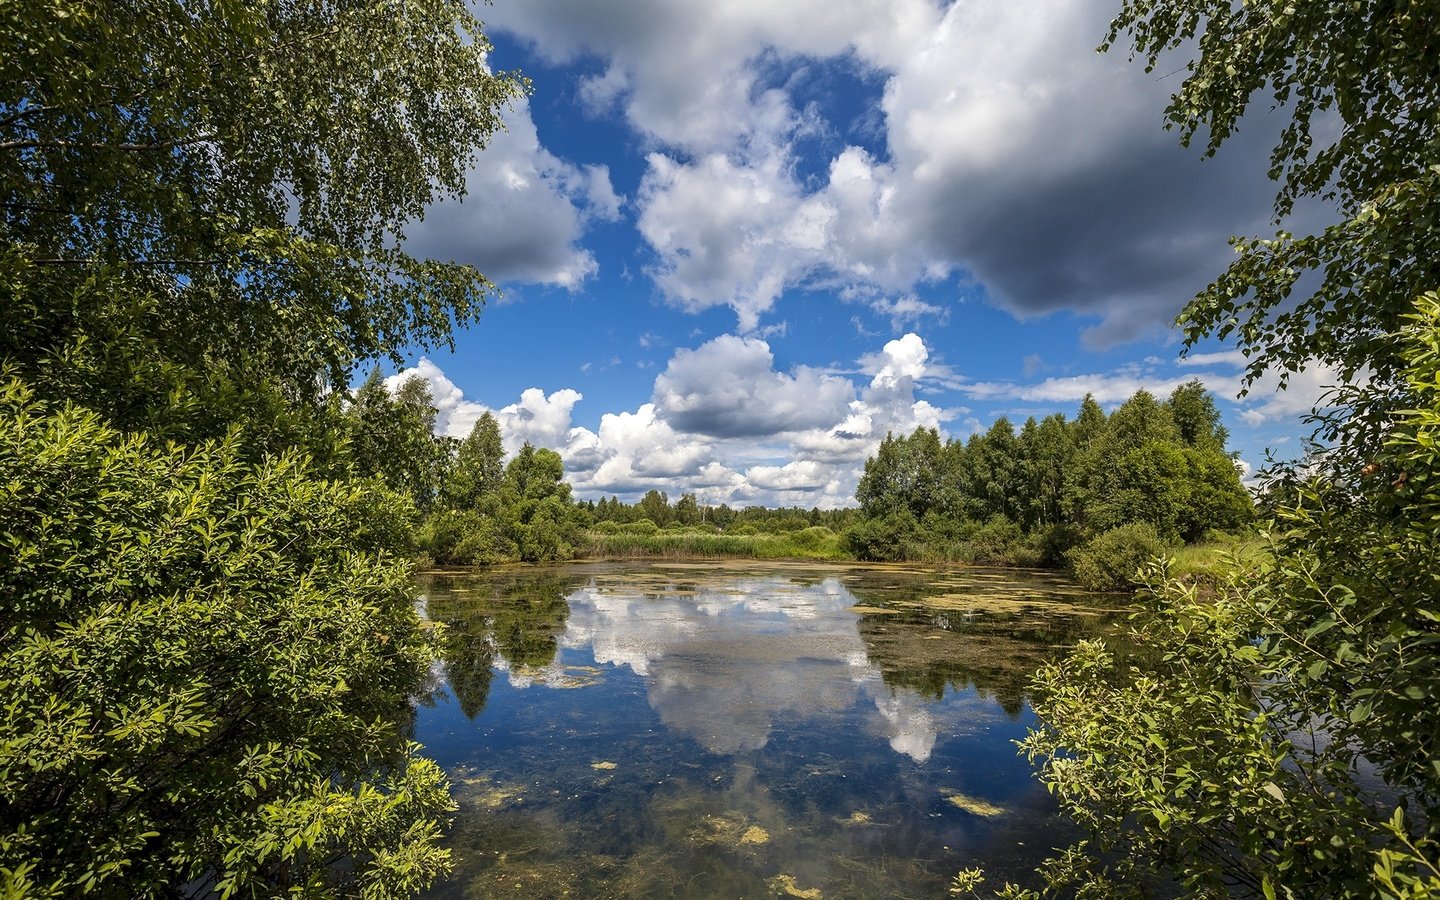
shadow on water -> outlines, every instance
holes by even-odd
[[[1114,623],[1116,611],[1051,575],[1000,570],[926,571],[888,567],[823,567],[795,564],[590,564],[469,576],[431,576],[421,582],[428,616],[446,624],[443,689],[417,714],[416,735],[450,773],[461,808],[449,840],[457,862],[455,875],[431,893],[436,897],[938,897],[958,868],[981,864],[997,878],[1026,872],[1069,832],[1012,744],[1033,721],[1025,686],[1033,668]]]

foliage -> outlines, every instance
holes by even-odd
[[[608,531],[597,529],[590,531],[582,553],[587,556],[605,558],[634,559],[721,557],[761,559],[844,559],[850,556],[840,537],[832,533],[825,535],[805,531],[788,534],[720,533],[686,530],[635,531],[623,525],[620,530]]]
[[[1208,531],[1242,528],[1253,519],[1252,503],[1224,446],[1227,436],[1214,401],[1198,381],[1181,385],[1164,402],[1141,390],[1108,416],[1087,396],[1075,421],[1058,414],[1026,421],[1019,433],[1002,417],[985,433],[942,443],[936,430],[918,429],[909,436],[888,435],[867,464],[857,492],[864,521],[847,531],[848,543],[859,558],[879,560],[923,559],[1023,565],[1060,562],[1076,543],[1132,523],[1146,523],[1169,540],[1196,541]]]
[[[1273,367],[1283,375],[1320,361],[1335,364],[1347,378],[1365,369],[1379,382],[1388,384],[1405,365],[1394,339],[1417,297],[1440,284],[1440,260],[1431,251],[1440,235],[1440,170],[1435,164],[1440,143],[1440,44],[1434,40],[1435,7],[1430,2],[1276,3],[1233,4],[1219,0],[1129,0],[1112,24],[1104,47],[1129,36],[1151,71],[1173,50],[1195,46],[1199,54],[1184,64],[1185,78],[1166,112],[1167,126],[1178,128],[1185,143],[1205,131],[1210,154],[1235,132],[1257,95],[1268,94],[1285,125],[1271,156],[1270,175],[1280,183],[1274,210],[1282,218],[1303,198],[1324,198],[1340,220],[1317,234],[1297,236],[1282,230],[1270,239],[1235,239],[1238,255],[1226,272],[1191,302],[1180,319],[1190,342],[1207,335],[1234,336],[1248,352],[1251,377]]]
[[[428,516],[419,534],[419,547],[436,564],[474,566],[517,560],[534,562],[569,559],[575,555],[584,514],[571,500],[571,487],[564,481],[563,462],[557,453],[525,444],[508,464],[504,464],[497,424],[482,417],[454,459],[447,459],[448,472],[442,472],[439,481],[448,486],[437,508]],[[428,441],[444,449],[444,441],[425,434]]]
[[[391,550],[403,546],[411,515],[406,501],[373,482],[336,483],[315,479],[306,460],[292,453],[248,464],[233,440],[168,448],[116,432],[81,407],[46,405],[12,377],[0,394],[0,658],[0,824],[0,863],[7,894],[140,896],[192,882],[226,894],[268,893],[272,885],[315,893],[397,895],[423,887],[446,867],[448,852],[438,848],[439,823],[450,804],[443,776],[402,741],[409,692],[423,680],[433,649],[415,623],[407,564]]]
[[[328,388],[344,387],[354,364],[414,344],[447,343],[453,323],[473,320],[491,286],[470,267],[418,260],[403,250],[403,226],[437,196],[460,193],[473,155],[501,125],[500,109],[526,91],[523,81],[487,69],[489,44],[466,5],[423,0],[386,4],[355,0],[326,4],[200,5],[25,0],[0,16],[0,355],[45,398],[80,398],[121,428],[215,437],[240,418],[260,425],[246,440],[260,441],[269,413],[314,414]],[[277,438],[294,441],[310,432],[293,421]]]
[[[377,477],[394,490],[411,498],[418,507],[425,509],[433,504],[448,464],[448,446],[433,435],[436,412],[426,383],[416,375],[409,378],[393,396],[376,368],[355,393],[353,400],[346,409],[344,420],[350,440],[347,448],[352,470],[356,475]]]
[[[1155,527],[1147,523],[1141,522],[1120,526],[1097,536],[1082,546],[1070,550],[1068,557],[1074,579],[1088,589],[1098,591],[1120,591],[1138,586],[1142,580],[1142,571],[1150,561],[1164,553],[1165,545]]]
[[[1191,0],[1130,0],[1112,26],[1110,41],[1128,33],[1153,68],[1162,54],[1198,39],[1199,53],[1167,114],[1187,140],[1203,127],[1212,153],[1234,130],[1254,95],[1267,90],[1288,119],[1271,161],[1280,218],[1302,198],[1323,197],[1340,219],[1319,234],[1236,241],[1238,256],[1226,272],[1189,304],[1181,319],[1191,343],[1204,335],[1234,336],[1250,358],[1249,377],[1275,367],[1283,376],[1321,360],[1347,376],[1368,375],[1368,385],[1333,395],[1334,412],[1317,417],[1326,446],[1301,469],[1279,469],[1265,571],[1235,574],[1211,601],[1156,571],[1150,608],[1136,620],[1135,637],[1157,658],[1151,666],[1132,665],[1093,643],[1039,675],[1041,727],[1025,743],[1061,803],[1088,824],[1095,838],[1055,858],[1048,885],[1051,890],[1140,893],[1148,877],[1177,878],[1197,894],[1234,890],[1271,897],[1352,896],[1431,897],[1440,892],[1440,737],[1436,559],[1440,557],[1440,458],[1440,262],[1431,250],[1440,236],[1439,170],[1434,164],[1440,140],[1440,44],[1434,40],[1435,9],[1428,3],[1237,4]]]
[[[492,413],[487,410],[472,427],[471,433],[457,448],[454,461],[447,473],[442,491],[444,504],[454,509],[464,509],[476,506],[483,496],[498,490],[504,475],[504,456],[502,436],[497,422]]]
[[[228,894],[404,896],[426,886],[447,864],[436,838],[448,802],[443,777],[402,742],[408,698],[430,655],[406,582],[414,505],[433,502],[441,454],[428,432],[434,416],[418,384],[347,396],[351,373],[365,361],[447,341],[454,326],[474,319],[492,286],[470,267],[415,259],[405,250],[404,227],[434,198],[462,193],[468,168],[526,84],[485,67],[490,46],[466,5],[427,0],[193,4],[24,0],[0,10],[0,368],[6,380],[0,422],[0,607],[4,693],[0,862],[7,894],[136,896],[212,890]]]

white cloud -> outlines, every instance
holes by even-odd
[[[617,494],[632,500],[652,488],[674,496],[691,491],[706,503],[818,506],[829,508],[851,505],[864,462],[888,432],[907,433],[918,427],[937,428],[956,413],[915,397],[917,381],[927,376],[929,352],[920,336],[910,333],[866,358],[874,366],[869,383],[859,391],[849,378],[801,366],[789,373],[777,371],[769,345],[758,339],[725,335],[693,349],[679,348],[654,383],[655,400],[632,411],[604,412],[596,429],[574,425],[575,413],[584,396],[570,387],[549,392],[529,387],[516,402],[493,410],[510,454],[526,441],[561,452],[569,480],[582,498]],[[465,398],[460,388],[428,358],[387,380],[392,389],[413,374],[427,381],[438,408],[436,432],[464,438],[488,406]]]
[[[564,447],[570,439],[573,408],[583,397],[580,392],[568,388],[559,390],[547,395],[537,387],[524,390],[519,401],[495,411],[495,416],[500,427],[507,452],[512,454],[526,442],[538,447],[557,449]]]
[[[1002,0],[847,0],[735,0],[721,4],[696,0],[531,0],[498,6],[487,16],[491,25],[517,34],[553,59],[599,58],[606,69],[579,85],[579,100],[596,115],[617,108],[652,150],[637,203],[640,230],[657,256],[652,272],[667,299],[689,310],[731,305],[742,333],[751,333],[787,290],[815,284],[902,297],[879,311],[902,324],[936,313],[903,301],[916,285],[962,271],[973,275],[991,301],[1022,317],[1070,308],[1102,317],[1086,339],[1108,344],[1165,327],[1183,302],[1227,261],[1226,236],[1262,230],[1268,219],[1265,130],[1257,118],[1215,161],[1203,162],[1159,127],[1171,83],[1146,74],[1121,52],[1095,54],[1113,11],[1107,0],[1056,0],[1041,7]],[[826,123],[768,74],[803,61],[848,67],[885,79],[878,123],[884,143],[833,149],[828,172],[816,180],[799,174],[800,140],[849,123]]]
[[[419,256],[472,264],[493,281],[535,283],[575,289],[599,270],[594,255],[579,245],[589,219],[617,220],[623,200],[614,192],[606,166],[576,167],[542,148],[527,102],[519,101],[505,117],[509,130],[496,134],[467,174],[467,195],[461,200],[445,200],[428,207],[424,219],[407,227],[407,247]]]
[[[693,350],[679,349],[655,383],[654,401],[666,420],[681,431],[719,437],[746,437],[765,436],[829,425],[844,416],[856,393],[848,380],[802,366],[788,374],[775,371],[773,355],[766,341],[727,335],[716,338]]]
[[[1238,350],[1227,350],[1212,352],[1187,354],[1176,359],[1176,365],[1183,367],[1221,366],[1239,368],[1246,366],[1248,361],[1244,353]]]

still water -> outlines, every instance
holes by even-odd
[[[426,614],[448,627],[441,686],[417,714],[417,737],[449,772],[460,808],[449,838],[457,869],[430,897],[939,898],[956,870],[979,864],[996,882],[1022,876],[1072,833],[1013,745],[1034,721],[1025,689],[1030,672],[1074,643],[1112,627],[1117,615],[1106,598],[1082,594],[1058,576],[1009,570],[695,563],[689,564],[595,564],[425,578],[421,586]]]

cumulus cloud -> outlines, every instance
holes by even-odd
[[[558,451],[564,460],[567,477],[581,497],[618,495],[632,500],[652,488],[674,495],[690,492],[706,503],[818,506],[828,508],[851,505],[864,462],[887,433],[908,433],[917,427],[938,428],[957,413],[916,397],[917,386],[937,375],[951,377],[948,369],[931,365],[924,340],[911,332],[866,357],[864,370],[870,381],[859,388],[850,378],[805,367],[779,372],[769,345],[760,339],[725,335],[694,348],[678,348],[654,384],[654,400],[631,411],[604,412],[596,429],[574,424],[583,395],[572,388],[524,390],[517,401],[496,409],[471,399],[429,358],[387,379],[392,390],[412,375],[426,380],[438,409],[436,432],[463,439],[487,408],[496,416],[509,454],[525,442]]]
[[[558,390],[548,395],[538,388],[530,388],[522,392],[519,401],[498,409],[491,409],[482,403],[465,398],[462,390],[431,360],[422,357],[416,365],[387,378],[386,385],[393,392],[410,377],[418,377],[427,383],[436,411],[435,433],[461,439],[469,436],[475,422],[489,410],[500,425],[506,451],[513,454],[527,441],[536,446],[557,449],[565,446],[570,437],[570,421],[574,407],[584,396],[570,388]]]
[[[519,36],[553,59],[599,58],[606,69],[583,83],[578,94],[590,110],[619,110],[652,148],[637,201],[638,227],[656,255],[653,275],[667,299],[687,309],[731,306],[742,334],[752,332],[788,289],[821,285],[901,297],[877,310],[902,326],[934,312],[906,299],[917,285],[964,272],[991,302],[1023,317],[1070,309],[1101,318],[1086,338],[1107,345],[1159,329],[1228,259],[1226,236],[1266,230],[1272,187],[1265,176],[1269,131],[1258,113],[1216,160],[1203,161],[1160,127],[1161,111],[1173,83],[1145,73],[1121,52],[1095,54],[1114,9],[1106,0],[1057,0],[1041,7],[998,0],[885,0],[703,3],[698,0],[625,0],[600,6],[580,0],[533,0],[494,8],[490,24]],[[883,80],[876,143],[836,148],[822,176],[801,173],[802,141],[838,123],[819,123],[787,84],[770,85],[767,70],[805,59],[852,67]]]
[[[538,388],[529,388],[522,392],[520,400],[495,411],[507,452],[514,454],[526,441],[537,447],[558,448],[565,446],[571,437],[571,420],[574,407],[584,397],[580,392],[567,388],[555,391],[548,395]]]
[[[574,289],[599,270],[593,254],[579,245],[589,219],[612,221],[620,217],[622,201],[614,190],[606,166],[576,167],[542,148],[527,103],[520,100],[506,116],[507,131],[495,135],[467,175],[467,194],[462,200],[448,199],[428,207],[424,219],[407,227],[407,248],[419,256],[471,264],[493,281],[545,284]]]
[[[766,341],[727,335],[713,339],[695,350],[680,349],[655,382],[654,400],[657,408],[670,423],[680,431],[718,437],[746,437],[765,436],[829,425],[843,418],[856,393],[850,381],[803,366],[788,374],[774,371],[774,357]]]

